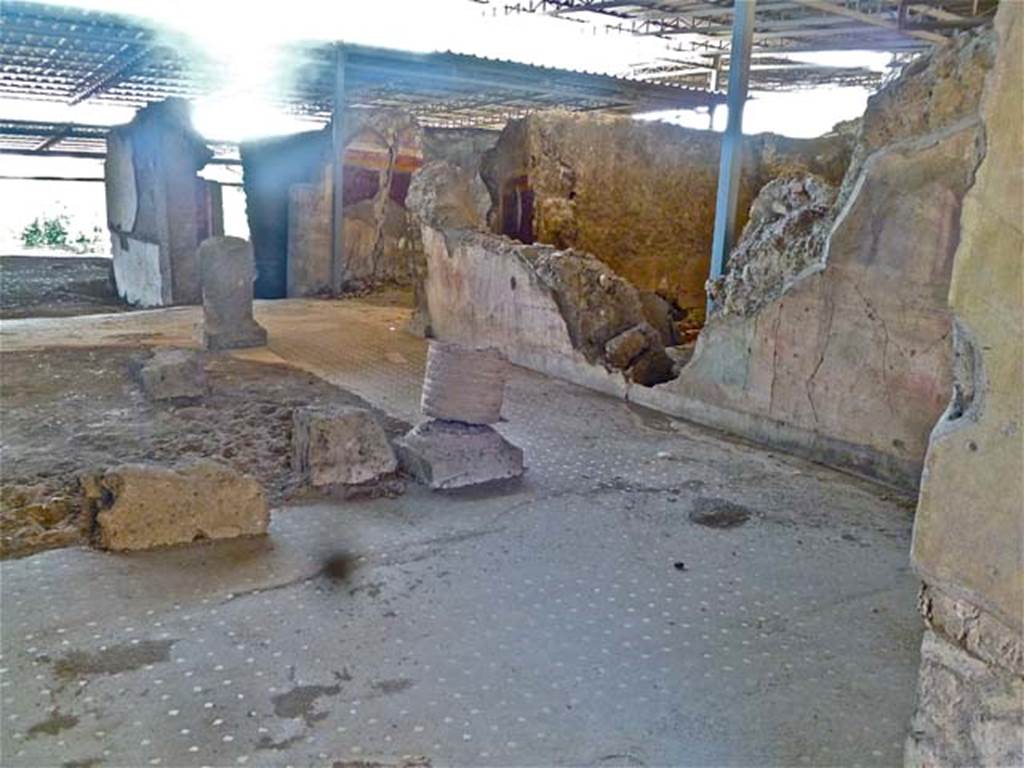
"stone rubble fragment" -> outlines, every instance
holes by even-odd
[[[309,484],[318,488],[329,488],[336,485],[356,485],[378,480],[397,471],[397,460],[383,429],[369,410],[353,407],[327,406],[312,406],[295,410],[293,417],[293,469]]]
[[[148,398],[155,401],[197,398],[203,396],[207,389],[204,370],[201,359],[194,351],[180,349],[160,349],[139,370],[139,377],[143,390]]]
[[[723,314],[750,315],[780,295],[809,270],[824,265],[825,245],[836,213],[833,207],[837,192],[834,186],[811,173],[783,175],[764,186],[751,206],[750,217],[737,246],[729,257],[729,270],[724,276],[707,281],[708,294]]]
[[[403,468],[420,482],[435,490],[444,490],[517,477],[524,472],[522,450],[506,440],[491,426],[439,420],[431,420],[422,423],[395,442]]]
[[[652,387],[672,380],[677,374],[673,358],[661,347],[648,349],[631,366],[628,370],[629,379],[640,386]]]
[[[199,251],[203,305],[203,344],[206,349],[217,350],[263,346],[266,342],[266,330],[253,319],[253,283],[255,275],[252,246],[246,240],[235,237],[214,237],[206,239],[200,246]]]
[[[98,542],[101,548],[120,551],[137,550],[188,543],[205,539],[220,539],[267,533],[270,515],[263,489],[257,481],[217,462],[204,459],[175,468],[148,464],[124,464],[82,481],[86,500],[95,508]]]
[[[422,221],[438,229],[455,228],[486,230],[487,226],[487,215],[491,205],[491,197],[476,168],[467,169],[446,160],[441,159],[428,162],[413,175],[406,200],[406,208]]]
[[[627,369],[645,352],[652,347],[656,339],[656,332],[646,322],[631,327],[606,342],[604,349],[606,361],[614,367],[620,369]]]

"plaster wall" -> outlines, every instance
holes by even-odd
[[[868,158],[845,208],[839,214],[826,243],[825,263],[751,316],[714,315],[703,330],[693,358],[677,379],[643,395],[651,405],[715,426],[737,430],[739,418],[703,406],[739,414],[746,424],[739,431],[826,460],[899,485],[916,485],[930,427],[945,406],[951,386],[951,318],[945,298],[959,236],[960,206],[978,162],[980,127],[976,118],[968,118],[938,133],[890,146]]]
[[[962,236],[955,257],[948,299],[956,318],[957,358],[954,397],[931,433],[914,531],[913,564],[927,583],[991,613],[1018,633],[1024,632],[1024,367],[1021,360],[1024,335],[1024,171],[1024,98],[1020,87],[1024,79],[1024,13],[1018,3],[1002,3],[997,18],[1000,51],[996,67],[987,80],[982,108],[987,152],[962,209]]]

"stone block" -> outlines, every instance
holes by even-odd
[[[295,410],[293,418],[293,467],[307,482],[316,487],[339,485],[355,485],[373,481],[397,471],[397,459],[382,428],[368,410],[351,407],[325,407],[315,406]]]
[[[206,391],[205,373],[199,356],[189,350],[168,349],[156,351],[140,370],[139,377],[146,396],[153,400],[166,400],[201,397]]]
[[[94,482],[85,483],[87,497],[97,508],[98,543],[102,548],[114,550],[138,550],[187,543],[204,539],[220,539],[267,533],[270,516],[263,489],[257,481],[217,462],[202,460],[177,468],[140,464],[122,465],[107,471]]]
[[[524,470],[522,450],[506,440],[490,426],[438,420],[431,420],[420,424],[395,443],[403,468],[421,482],[433,489],[451,489],[521,476]]]
[[[646,323],[642,323],[633,326],[607,341],[604,348],[606,361],[616,369],[627,369],[642,354],[649,349],[656,338],[656,332]]]
[[[288,206],[286,286],[288,297],[304,297],[329,295],[331,291],[332,223],[332,201],[331,188],[323,182],[293,184],[288,191]]]
[[[427,224],[439,229],[454,228],[487,230],[487,213],[491,206],[490,194],[479,174],[479,169],[473,166],[465,167],[443,160],[438,160],[425,164],[413,176],[406,201],[407,208]]]
[[[666,353],[664,349],[655,348],[645,351],[629,370],[630,379],[635,383],[648,388],[672,380],[676,374],[674,359]]]
[[[204,240],[199,248],[199,255],[203,301],[203,344],[206,349],[217,350],[261,346],[266,343],[266,330],[253,320],[253,283],[255,275],[252,246],[242,238],[217,236]]]
[[[491,424],[499,421],[508,366],[502,355],[495,349],[475,349],[455,344],[430,341],[421,402],[423,414],[431,418],[475,424]]]
[[[667,347],[679,344],[681,340],[675,324],[683,314],[674,308],[669,302],[654,292],[640,290],[638,293],[644,317],[649,325],[656,330],[660,337],[663,345]]]

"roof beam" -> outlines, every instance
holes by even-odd
[[[909,30],[901,29],[897,23],[876,15],[865,13],[836,3],[829,0],[793,0],[803,6],[827,13],[844,16],[875,26],[936,44],[943,44],[947,42],[946,38],[939,34],[917,30]]]
[[[91,97],[100,93],[120,81],[127,72],[145,58],[154,50],[156,46],[143,46],[135,51],[123,53],[119,56],[113,58],[111,62],[98,70],[76,88],[68,103],[74,105],[82,102]]]
[[[56,145],[70,134],[74,127],[71,123],[59,129],[33,147],[33,152],[41,153]]]

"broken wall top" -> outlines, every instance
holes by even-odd
[[[793,286],[796,280],[813,273],[809,268],[829,260],[827,249],[829,232],[838,215],[847,205],[871,155],[898,143],[929,143],[931,137],[977,117],[984,77],[993,65],[994,39],[990,30],[957,36],[953,44],[937,48],[911,62],[896,79],[870,97],[864,117],[835,126],[835,132],[844,134],[854,141],[853,155],[837,194],[796,207],[778,198],[777,192],[793,186],[830,186],[828,181],[806,174],[783,172],[780,180],[767,184],[751,205],[751,224],[746,227],[729,258],[726,275],[710,283],[717,309],[724,313],[751,314]],[[781,204],[787,209],[779,221],[762,226],[764,209]]]
[[[839,197],[840,206],[846,201],[863,163],[870,154],[890,144],[934,133],[961,120],[977,115],[986,75],[993,66],[995,53],[995,37],[991,28],[959,34],[947,45],[934,47],[905,66],[900,75],[869,98],[865,112],[858,125],[849,171],[844,179]]]
[[[710,263],[721,134],[623,117],[553,111],[537,113],[509,123],[485,163],[484,172],[497,206],[491,217],[491,228],[529,242],[540,242],[591,253],[643,290],[656,292],[680,307],[690,310],[699,324],[705,302],[704,284]],[[739,210],[745,212],[757,191],[767,181],[788,170],[810,170],[838,184],[850,156],[850,136],[835,134],[810,141],[771,135],[751,136],[745,141]]]
[[[130,137],[136,152],[153,152],[159,154],[163,148],[159,143],[163,136],[169,135],[179,140],[178,151],[173,158],[165,157],[164,160],[178,162],[185,158],[190,158],[193,172],[201,169],[213,158],[213,152],[193,126],[191,116],[191,108],[188,101],[178,98],[170,98],[163,101],[152,103],[139,110],[129,123],[110,129],[123,137]]]

